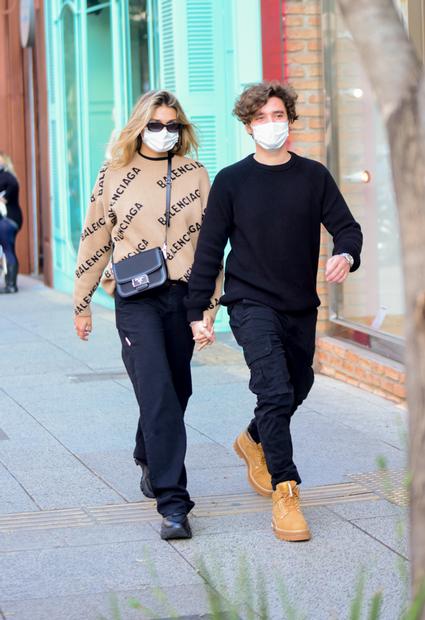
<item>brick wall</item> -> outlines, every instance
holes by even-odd
[[[316,358],[320,372],[350,384],[372,392],[378,395],[398,403],[406,398],[405,375],[405,370],[402,364],[389,360],[355,345],[350,342],[346,342],[330,337],[323,337],[318,340]]]

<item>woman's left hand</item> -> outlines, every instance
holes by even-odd
[[[196,350],[200,351],[206,346],[215,342],[215,337],[213,325],[214,322],[211,316],[205,313],[202,321],[195,321],[191,323],[193,338],[195,342],[196,346]]]
[[[336,255],[330,258],[329,258],[326,264],[326,281],[332,283],[343,283],[346,279],[350,271],[350,266],[348,262],[344,256]]]
[[[77,335],[81,340],[87,341],[92,331],[92,320],[91,316],[76,316],[74,319],[74,324]]]

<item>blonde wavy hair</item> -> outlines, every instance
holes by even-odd
[[[135,105],[128,121],[111,148],[111,158],[109,164],[110,168],[120,168],[129,164],[142,143],[141,134],[148,123],[153,117],[155,109],[163,105],[176,109],[177,120],[182,126],[177,144],[172,150],[173,154],[185,156],[188,152],[194,152],[197,156],[198,142],[194,127],[189,121],[176,97],[167,90],[152,90],[141,96]]]
[[[9,155],[5,152],[1,150],[0,151],[0,156],[1,158],[4,162],[4,166],[5,170],[16,176],[16,173],[14,168],[13,163]]]

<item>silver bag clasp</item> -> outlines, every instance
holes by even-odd
[[[132,287],[137,288],[144,285],[148,285],[150,281],[148,275],[146,274],[140,274],[142,275],[132,278]]]

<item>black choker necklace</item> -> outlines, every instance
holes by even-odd
[[[138,152],[140,156],[144,158],[149,160],[156,161],[166,160],[168,159],[168,155],[164,157],[151,157],[144,154],[139,149]]]

